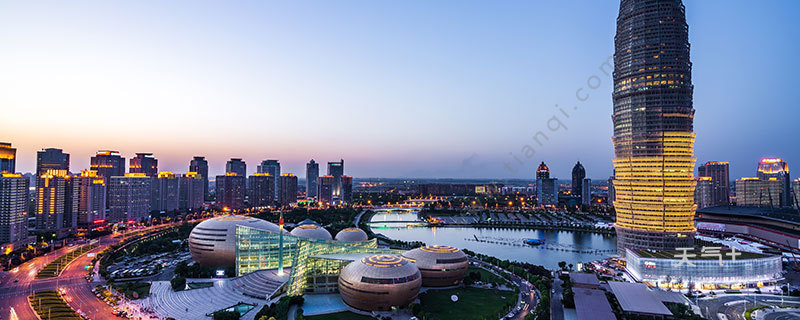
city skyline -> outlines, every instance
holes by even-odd
[[[188,8],[175,4],[161,4],[163,13],[154,17],[152,26],[143,27],[139,18],[152,7],[127,3],[116,7],[70,5],[41,7],[30,3],[4,4],[0,16],[10,27],[0,34],[0,84],[7,88],[0,95],[6,116],[0,122],[0,140],[13,143],[18,155],[17,172],[35,172],[35,152],[45,148],[59,148],[70,154],[73,172],[89,168],[89,157],[99,149],[119,150],[128,160],[136,153],[151,152],[158,158],[160,171],[185,172],[192,155],[207,156],[212,177],[224,171],[225,161],[238,156],[253,165],[265,159],[280,159],[285,171],[304,176],[304,164],[311,159],[348,159],[349,174],[356,177],[466,178],[534,178],[537,163],[546,162],[558,179],[567,179],[576,160],[585,165],[588,177],[598,179],[611,175],[611,130],[607,111],[611,106],[611,79],[598,69],[612,53],[616,2],[577,4],[439,4],[420,14],[414,4],[372,4],[344,10],[328,3],[308,8],[298,4],[252,5],[223,9],[207,3]],[[800,152],[782,138],[790,139],[792,122],[798,111],[791,107],[791,79],[798,62],[789,56],[798,44],[785,40],[798,36],[800,23],[790,18],[796,3],[711,2],[687,3],[693,61],[699,67],[694,73],[698,164],[713,161],[729,161],[731,179],[752,175],[760,158],[781,157],[791,164],[800,159]],[[570,116],[560,118],[569,130],[548,131],[548,119],[561,114],[560,107]],[[231,124],[223,136],[212,130],[222,116]],[[530,138],[540,130],[549,134],[541,147]],[[574,110],[578,88],[591,95]],[[535,156],[526,159],[520,149],[530,143],[536,150]],[[757,116],[766,105],[781,117]],[[597,74],[600,87],[589,90],[586,81]],[[513,154],[525,162],[508,170],[503,164],[514,162]],[[457,22],[475,19],[492,22],[478,25]],[[373,26],[370,31],[356,27],[365,21]],[[414,17],[418,25],[408,25],[406,17]],[[275,118],[268,126],[260,124],[267,118]],[[294,58],[284,52],[304,52]]]

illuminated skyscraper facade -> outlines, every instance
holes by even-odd
[[[279,160],[263,160],[257,168],[257,173],[266,173],[273,177],[275,177],[274,181],[273,192],[273,199],[276,200],[278,199],[279,186],[278,177],[281,176],[281,168]]]
[[[660,250],[692,246],[695,229],[693,220],[695,212],[694,195],[695,180],[693,176],[695,160],[693,150],[695,135],[693,131],[693,86],[691,80],[690,46],[684,6],[680,0],[621,0],[615,39],[614,68],[613,115],[615,157],[614,161],[615,175],[614,185],[618,252],[624,256],[627,249],[649,249]]]
[[[776,178],[762,179],[755,177],[743,177],[735,181],[736,189],[736,200],[737,206],[751,206],[777,208],[781,206],[782,182]]]
[[[312,159],[311,161],[306,164],[306,198],[316,198],[318,195],[318,186],[319,168],[319,164]]]
[[[36,224],[36,229],[43,231],[69,231],[77,226],[77,217],[73,199],[72,181],[66,170],[56,170],[52,169],[39,175],[37,181],[35,210]],[[59,233],[59,238],[63,235]]]
[[[188,172],[180,177],[179,198],[179,210],[190,210],[192,211],[202,209],[204,202],[204,195],[205,187],[207,184],[207,179],[197,172]]]
[[[64,170],[69,173],[70,161],[70,155],[62,151],[62,149],[52,148],[47,148],[37,152],[37,168],[36,174],[39,175],[43,174],[49,170]]]
[[[152,153],[136,153],[136,156],[129,160],[129,173],[143,173],[147,176],[154,177],[158,175],[158,160],[154,157]]]
[[[0,173],[4,172],[9,173],[16,173],[15,167],[16,149],[12,147],[11,143],[0,142]]]
[[[703,165],[698,167],[698,177],[709,177],[711,186],[709,202],[705,203],[701,207],[698,203],[698,208],[709,206],[728,205],[730,197],[729,163],[721,161],[710,161],[712,162],[707,162]],[[710,182],[703,182],[707,184]]]
[[[84,170],[79,175],[73,177],[73,199],[76,203],[77,217],[78,226],[87,226],[93,224],[96,220],[98,224],[105,219],[106,200],[107,192],[105,181],[103,178],[98,176],[96,171]]]
[[[151,178],[151,198],[150,203],[151,207],[151,211],[159,211],[170,212],[178,210],[179,206],[180,190],[180,176],[170,172],[163,171],[158,173],[157,176]]]
[[[246,177],[240,176],[234,172],[229,172],[224,175],[220,175],[216,177],[216,205],[224,210],[235,211],[243,209],[246,192]]]
[[[758,165],[757,176],[759,179],[764,180],[776,179],[780,182],[781,188],[779,204],[782,207],[787,207],[791,206],[791,181],[787,162],[779,158],[762,158]]]
[[[297,202],[297,198],[298,180],[296,176],[290,173],[285,173],[278,177],[279,183],[279,194],[278,201],[280,205],[286,206]]]
[[[152,179],[141,173],[129,173],[122,176],[113,176],[109,178],[108,191],[109,222],[126,222],[130,221],[137,222],[143,221],[148,218],[150,212],[151,188]]]
[[[109,185],[109,178],[113,176],[124,176],[125,172],[125,160],[118,151],[104,150],[99,150],[90,160],[90,168],[98,173],[97,174],[105,179],[107,185]]]
[[[204,157],[200,156],[195,156],[190,162],[189,168],[189,172],[193,172],[200,175],[203,181],[203,197],[204,201],[209,201],[209,187],[208,162]]]
[[[12,173],[0,173],[0,245],[4,250],[0,253],[5,254],[9,251],[15,250],[23,245],[28,235],[27,223],[28,217],[28,194],[29,180],[21,175]]]
[[[274,184],[275,177],[274,177],[267,173],[255,173],[249,177],[247,181],[248,185],[248,199],[250,207],[266,207],[274,204]]]
[[[246,177],[246,163],[240,158],[231,158],[226,164],[226,173],[236,173],[238,177],[239,176],[242,177]]]
[[[342,190],[342,177],[344,174],[344,160],[342,159],[338,162],[328,162],[327,175],[332,176],[333,178],[332,195],[335,200],[341,200]]]

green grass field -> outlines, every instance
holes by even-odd
[[[91,250],[97,247],[97,245],[86,245],[78,248],[57,258],[57,259],[51,262],[38,272],[36,276],[37,279],[43,279],[57,277],[63,270],[68,264],[77,258]]]
[[[83,319],[70,307],[66,303],[60,296],[57,291],[47,290],[49,291],[39,291],[28,297],[31,306],[41,319],[77,320]]]
[[[337,313],[327,314],[322,315],[310,316],[304,316],[304,319],[313,320],[368,320],[373,319],[372,317],[358,314],[350,312],[341,312]]]
[[[507,307],[515,305],[517,297],[515,293],[511,291],[504,291],[488,289],[472,288],[455,288],[457,289],[437,290],[429,290],[419,295],[422,312],[426,319],[450,319],[467,320],[498,319],[501,315],[506,313]],[[454,303],[451,299],[452,294],[458,296],[458,301]]]
[[[492,273],[482,268],[469,267],[467,275],[471,272],[476,272],[480,273],[482,282],[486,282],[490,283],[494,282],[500,284],[508,284],[507,280]]]

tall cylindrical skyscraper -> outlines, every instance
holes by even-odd
[[[695,229],[693,221],[696,208],[693,195],[696,182],[693,177],[695,159],[693,153],[694,134],[690,52],[684,6],[680,0],[621,0],[615,40],[614,68],[613,114],[615,158],[614,163],[615,172],[614,189],[616,193],[614,204],[617,216],[616,224],[619,253],[624,256],[626,249],[638,250],[643,249],[665,250],[692,246]]]

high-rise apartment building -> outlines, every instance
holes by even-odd
[[[592,201],[591,192],[591,179],[587,178],[582,179],[581,189],[582,187],[581,196],[581,203],[584,205],[590,205]]]
[[[319,163],[315,162],[312,158],[306,165],[306,198],[316,198],[318,194],[318,189],[319,167]]]
[[[224,175],[218,175],[216,178],[216,200],[217,206],[227,211],[237,211],[244,208],[246,189],[246,177],[240,176],[234,172],[229,172]]]
[[[193,211],[202,209],[204,204],[204,193],[207,180],[200,174],[196,172],[188,172],[180,177],[179,196],[179,209],[184,210]]]
[[[706,176],[698,176],[697,181],[694,197],[698,209],[716,205],[714,204],[716,189],[715,182],[712,177]]]
[[[783,186],[781,181],[774,177],[766,180],[755,177],[744,177],[736,180],[736,198],[737,206],[781,207],[781,197],[783,190]]]
[[[151,198],[150,203],[151,207],[151,211],[156,211],[171,212],[179,209],[180,191],[180,176],[170,172],[162,171],[157,174],[157,176],[151,178]]]
[[[5,254],[24,246],[26,240],[28,236],[27,222],[28,218],[28,191],[30,182],[29,179],[19,174],[11,173],[0,173],[0,246],[3,250],[0,253]],[[2,153],[2,144],[0,144],[0,161],[4,160]]]
[[[73,200],[72,180],[66,170],[56,170],[52,169],[39,175],[37,179],[35,211],[36,229],[42,231],[58,231],[60,237],[74,230],[77,225],[76,204]]]
[[[783,207],[787,207],[791,206],[791,182],[788,165],[785,161],[779,158],[762,158],[758,166],[757,177],[762,180],[769,180],[773,178],[780,181],[781,187],[779,206]]]
[[[248,185],[248,199],[250,207],[266,207],[274,204],[274,183],[275,177],[274,177],[267,173],[255,173],[249,177],[247,181]]]
[[[142,173],[130,173],[120,176],[111,176],[108,180],[108,199],[109,213],[108,218],[109,222],[138,222],[146,220],[149,216],[150,210],[150,204],[152,189],[152,183],[151,178]]]
[[[693,131],[693,88],[691,77],[690,47],[684,6],[680,0],[653,1],[649,0],[621,0],[615,40],[614,67],[606,69],[613,72],[613,107],[615,188],[616,198],[615,203],[618,253],[624,256],[627,249],[638,250],[642,249],[661,250],[692,246],[695,232],[694,219],[695,210],[694,197],[695,180],[693,176],[695,160],[693,150],[695,135]]]
[[[89,226],[96,223],[104,222],[105,218],[107,189],[106,184],[104,179],[98,175],[96,171],[88,170],[82,170],[79,176],[72,176],[73,182],[73,186],[72,190],[73,200],[76,204],[76,210],[77,222],[79,226]]]
[[[557,179],[553,178],[550,178],[550,172],[548,166],[543,162],[537,167],[536,178],[537,197],[539,205],[556,205],[558,202],[558,196]]]
[[[107,186],[110,186],[109,179],[113,176],[117,176],[121,177],[125,175],[125,158],[121,156],[118,151],[104,150],[99,150],[90,160],[90,169],[97,172],[97,174],[105,179]]]
[[[16,171],[15,165],[16,157],[16,149],[12,147],[11,143],[0,142],[0,173],[6,172],[7,173],[15,173]]]
[[[728,205],[730,200],[729,163],[721,161],[710,161],[701,166],[698,167],[698,177],[709,177],[711,186],[711,196],[708,202],[704,202],[702,207],[698,203],[698,208],[710,206]]]
[[[334,199],[333,198],[333,177],[328,175],[318,177],[318,201],[328,204],[332,204]]]
[[[281,168],[279,160],[263,160],[257,168],[257,173],[266,173],[273,177],[275,177],[273,190],[274,196],[274,200],[278,201],[279,183],[279,179],[277,178],[281,176]]]
[[[582,188],[583,179],[585,179],[586,175],[585,169],[579,161],[578,161],[572,170],[572,175],[571,194],[575,196],[582,196],[583,186]]]
[[[49,170],[63,170],[68,173],[70,168],[70,155],[62,151],[62,149],[52,148],[47,148],[37,152],[37,163],[36,174],[40,175],[45,173]]]
[[[240,158],[231,158],[226,164],[226,173],[235,173],[241,177],[246,177],[247,172],[246,167],[246,163]]]
[[[150,177],[154,177],[158,175],[158,161],[152,153],[135,153],[137,155],[129,160],[129,173],[142,173]]]
[[[344,174],[344,160],[341,158],[339,162],[328,162],[327,175],[332,176],[333,178],[333,186],[332,191],[334,200],[341,200],[342,190],[342,177]]]
[[[347,203],[352,203],[353,200],[352,195],[352,190],[353,178],[350,176],[342,176],[342,193],[341,198],[342,202]]]
[[[283,206],[287,206],[297,202],[297,197],[298,181],[297,177],[290,173],[284,173],[278,178],[279,182],[279,194],[278,203]]]
[[[203,196],[204,201],[210,200],[209,195],[209,183],[208,162],[204,157],[200,156],[195,156],[190,162],[189,168],[189,172],[193,172],[200,175],[203,181]]]

